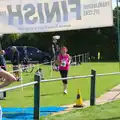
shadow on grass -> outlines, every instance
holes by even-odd
[[[5,101],[7,99],[5,98],[1,99],[0,100],[1,101]]]
[[[5,113],[4,115],[3,113],[3,117],[7,119],[8,118],[12,120],[12,119],[16,118],[20,119],[27,118],[32,119],[33,118],[33,114],[31,113],[15,113],[9,114]]]
[[[59,95],[64,93],[60,92],[56,92],[58,93],[45,93],[40,95],[43,96],[47,96],[58,95],[59,93]],[[29,95],[31,96],[23,96],[27,98],[34,97],[34,95]]]
[[[41,94],[41,96],[47,96],[58,95],[59,93],[59,95],[64,93],[60,92],[57,92],[55,93],[49,93]]]
[[[97,120],[120,120],[120,117],[114,117],[110,118],[106,118],[96,119]]]
[[[28,98],[32,97],[35,97],[31,95],[32,96],[23,96]]]

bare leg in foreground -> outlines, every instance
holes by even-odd
[[[1,84],[0,87],[1,88],[5,87],[11,84],[15,81],[16,81],[16,80],[15,76],[8,72],[3,70],[2,68],[0,71],[0,77],[4,78],[5,79],[4,83]]]

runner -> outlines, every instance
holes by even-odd
[[[62,47],[61,50],[61,51],[57,58],[56,63],[57,64],[59,65],[59,70],[62,78],[66,78],[68,76],[68,72],[70,67],[71,58],[69,54],[66,52],[68,51],[66,47]],[[68,94],[67,93],[68,82],[67,79],[62,81],[63,83],[64,90],[64,94]]]

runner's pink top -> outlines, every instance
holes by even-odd
[[[59,70],[69,70],[70,65],[69,62],[69,55],[67,54],[63,56],[62,54],[59,54],[60,63]]]

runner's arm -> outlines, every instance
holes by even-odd
[[[56,62],[55,60],[55,64],[60,65],[60,60],[58,55]]]

